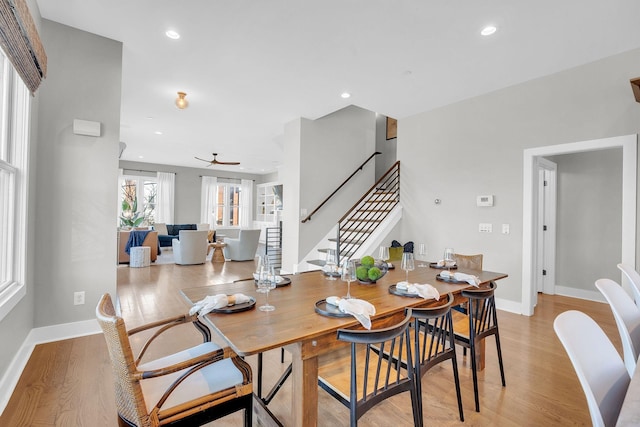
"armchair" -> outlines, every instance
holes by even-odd
[[[172,239],[172,245],[175,263],[180,265],[199,264],[203,264],[206,260],[207,253],[208,249],[207,230],[180,230],[179,235],[179,239]]]
[[[104,294],[96,308],[96,316],[105,336],[113,370],[115,385],[117,410],[121,425],[148,427],[167,425],[181,425],[190,426],[201,425],[244,408],[244,426],[252,426],[252,373],[249,365],[228,348],[221,348],[210,341],[210,333],[207,327],[199,321],[197,315],[183,315],[135,328],[127,331],[124,320],[116,314],[109,294]],[[172,327],[191,322],[203,335],[205,342],[189,349],[152,361],[141,363],[144,354],[154,339]],[[143,346],[138,356],[134,357],[129,337],[147,330],[156,331]]]
[[[225,238],[224,242],[226,246],[224,249],[224,254],[226,259],[236,261],[243,261],[254,260],[258,245],[261,231],[260,229],[241,229],[238,234],[238,238]]]

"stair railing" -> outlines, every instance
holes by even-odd
[[[351,257],[364,243],[363,235],[367,237],[376,229],[389,213],[400,201],[400,161],[397,161],[343,216],[338,222],[337,237],[337,248],[338,266],[342,257]]]
[[[383,153],[376,151],[370,156],[340,185],[323,201],[308,215],[300,221],[303,223],[309,221],[316,212],[320,210],[325,203],[329,200],[355,175],[362,170],[365,165],[373,158],[378,155]]]

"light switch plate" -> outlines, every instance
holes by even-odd
[[[479,226],[479,232],[484,233],[492,233],[492,224],[490,223],[480,223]]]

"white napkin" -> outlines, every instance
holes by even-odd
[[[352,315],[367,329],[371,329],[371,323],[370,316],[375,315],[376,311],[374,306],[370,303],[366,301],[358,299],[351,299],[341,298],[334,296],[326,298],[327,303],[337,306],[341,311]]]
[[[259,280],[259,273],[253,273],[253,277],[255,281]],[[281,276],[277,275],[276,278],[276,283],[280,283],[283,279]]]
[[[239,293],[229,296],[225,294],[210,295],[199,301],[193,305],[189,312],[190,315],[197,313],[201,316],[205,315],[214,310],[217,309],[232,305],[244,303],[251,301],[251,298],[241,293]]]
[[[432,298],[438,301],[440,296],[439,292],[436,288],[429,284],[412,284],[405,281],[396,283],[396,288],[402,290],[403,290],[410,294],[416,294],[420,296],[425,299],[429,299]]]
[[[438,260],[436,264],[439,267],[452,267],[456,265],[456,261],[452,261]]]
[[[440,276],[446,278],[452,278],[458,281],[463,281],[468,283],[478,288],[480,282],[479,277],[459,272],[453,273],[445,270],[440,273]]]

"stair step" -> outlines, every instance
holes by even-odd
[[[362,222],[379,223],[383,221],[380,219],[367,219],[353,218],[346,221],[349,222]]]
[[[325,265],[325,261],[323,260],[307,260],[309,261],[305,261],[310,264],[315,265],[322,267]]]
[[[358,239],[350,239],[344,240],[345,239],[341,240],[341,245],[345,245],[360,244],[364,243],[364,240]],[[329,238],[328,240],[333,242],[337,242],[339,240],[336,238]]]
[[[385,212],[389,212],[392,210],[390,209],[360,209],[355,212],[367,212],[374,213]]]

